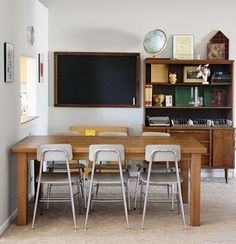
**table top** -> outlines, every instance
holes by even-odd
[[[86,136],[54,135],[37,136],[30,136],[22,140],[11,147],[11,151],[17,153],[36,153],[37,145],[48,144],[62,144],[66,143],[71,144],[73,149],[73,153],[88,153],[89,145],[94,144],[120,144],[124,145],[126,154],[133,154],[131,153],[140,154],[144,154],[146,145],[155,144],[177,144],[181,146],[182,153],[198,153],[200,154],[207,153],[207,149],[199,142],[194,138],[190,136],[182,135],[166,137],[151,137],[137,136],[117,137],[111,136],[113,137],[91,136]]]

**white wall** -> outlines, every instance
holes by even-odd
[[[48,88],[47,69],[45,75],[45,82],[41,84],[37,84],[38,94],[40,98],[38,104],[38,111],[39,119],[24,126],[21,126],[20,119],[20,89],[19,66],[19,56],[23,55],[37,58],[39,52],[44,53],[45,57],[45,63],[47,68],[48,37],[48,11],[43,5],[36,0],[0,0],[0,7],[0,81],[0,156],[0,231],[0,236],[16,212],[16,158],[14,154],[10,153],[9,148],[18,141],[31,133],[37,134],[46,134],[48,130]],[[13,83],[5,83],[3,69],[3,42],[10,42],[14,44],[15,51],[14,56],[14,71],[15,77]],[[27,25],[34,25],[36,37],[34,46],[29,46],[26,40],[26,29]]]
[[[169,2],[152,0],[102,0],[98,1],[86,0],[49,0],[49,51],[95,51],[126,52],[140,52],[143,59],[147,56],[144,52],[142,43],[144,35],[149,31],[158,28],[164,30],[169,38],[166,50],[162,53],[161,57],[171,57],[172,45],[171,34],[194,34],[196,54],[200,54],[202,58],[206,58],[206,46],[209,39],[220,29],[230,40],[230,59],[235,59],[236,47],[236,34],[233,30],[233,24],[236,20],[236,2],[232,0],[225,1],[215,0],[203,1],[205,0],[194,1],[182,0]],[[0,110],[0,168],[0,236],[6,227],[16,208],[16,166],[15,155],[9,153],[9,147],[22,138],[30,134],[46,134],[48,129],[48,92],[47,69],[48,31],[47,25],[48,17],[48,10],[36,0],[0,0],[0,7]],[[67,130],[69,125],[75,124],[102,125],[124,125],[130,127],[132,135],[141,130],[143,119],[143,108],[132,109],[110,108],[53,108],[53,61],[51,53],[49,59],[50,63],[49,101],[50,107],[50,121],[49,125],[51,131],[60,131]],[[24,55],[36,57],[39,52],[45,55],[45,82],[38,85],[38,109],[39,119],[25,126],[20,126],[20,92],[19,69],[19,56]],[[15,43],[15,79],[13,83],[7,84],[3,82],[3,45],[5,41]],[[30,47],[26,41],[25,32],[27,24],[35,26],[36,34],[36,40],[34,46]]]
[[[168,37],[168,45],[160,57],[172,57],[172,34],[194,34],[195,38],[195,53],[201,55],[201,58],[206,58],[207,43],[212,36],[220,29],[230,40],[230,59],[235,59],[236,47],[236,34],[233,30],[232,26],[236,19],[236,2],[232,0],[225,1],[215,0],[204,1],[206,0],[192,1],[187,0],[171,1],[141,0],[105,0],[95,1],[89,0],[85,1],[81,0],[49,0],[49,47],[50,55],[49,64],[50,68],[49,75],[49,102],[50,106],[49,111],[49,126],[50,131],[59,131],[68,130],[68,126],[76,124],[81,125],[124,125],[132,129],[130,133],[134,134],[141,130],[143,119],[143,108],[138,109],[126,108],[59,108],[53,107],[53,62],[52,51],[89,51],[132,52],[140,52],[142,58],[147,57],[142,44],[144,35],[149,31],[155,29],[160,29],[164,30]]]
[[[172,34],[193,34],[195,38],[195,55],[199,54],[203,60],[207,57],[207,43],[219,29],[230,39],[230,59],[235,59],[236,47],[236,33],[232,27],[236,20],[236,2],[232,0],[225,1],[217,0],[204,1],[206,0],[192,1],[187,0],[171,1],[141,0],[102,0],[98,1],[90,0],[85,1],[81,0],[48,0],[49,16],[49,126],[50,132],[66,131],[70,125],[119,125],[128,126],[130,134],[136,134],[140,132],[143,124],[143,107],[134,109],[130,108],[57,108],[53,106],[53,94],[54,90],[53,85],[53,57],[52,53],[55,51],[81,51],[136,52],[140,52],[142,59],[148,57],[143,48],[143,39],[146,33],[154,29],[162,29],[167,34],[168,40],[167,47],[159,57],[172,58]],[[214,176],[223,176],[223,170],[214,170]],[[213,171],[203,171],[204,175],[211,176]],[[143,84],[143,76],[141,67],[141,79]],[[234,112],[234,122],[235,120],[235,110]]]

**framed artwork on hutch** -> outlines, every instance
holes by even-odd
[[[226,105],[226,97],[227,99],[226,91],[223,89],[212,89],[211,92],[211,106],[222,107]]]
[[[225,59],[225,44],[221,43],[208,43],[208,59]]]
[[[198,72],[199,74],[198,67],[199,66],[185,66],[184,69],[184,76],[183,74],[184,79],[183,82],[186,83],[201,83],[203,82],[203,78],[202,77],[198,77]]]
[[[173,59],[193,59],[194,57],[194,36],[192,35],[173,35]]]

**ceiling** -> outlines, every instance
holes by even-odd
[[[39,0],[41,3],[47,7],[48,7],[48,1],[50,0]]]

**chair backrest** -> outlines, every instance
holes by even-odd
[[[82,134],[80,132],[72,131],[67,131],[63,132],[53,132],[52,135],[65,136],[79,136]]]
[[[71,160],[73,157],[72,150],[72,146],[69,144],[45,144],[37,147],[37,160],[42,161],[40,160],[47,161],[62,161]]]
[[[154,161],[158,162],[165,161],[180,161],[181,157],[181,147],[178,145],[148,145],[146,146],[145,155],[145,160],[150,161]]]
[[[142,132],[141,136],[170,136],[170,133],[160,132]]]
[[[102,136],[127,136],[129,135],[125,132],[101,132],[97,135]]]
[[[123,161],[124,159],[124,146],[119,144],[118,145],[110,144],[99,144],[97,145],[90,145],[89,148],[89,160],[94,161],[92,162],[101,161]]]
[[[96,126],[70,126],[69,129],[70,131],[79,132],[80,132],[81,137],[82,136],[86,135],[95,136],[99,135],[100,132],[123,132],[128,133],[128,127],[113,127],[115,126],[110,127],[106,126],[102,127]]]

